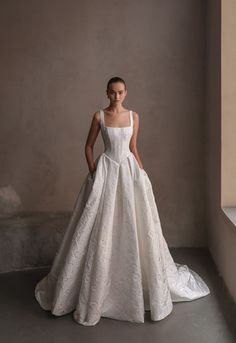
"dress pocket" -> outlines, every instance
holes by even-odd
[[[143,169],[145,168],[141,168],[136,158],[135,159],[135,155],[133,153],[133,157],[136,164],[140,172],[146,175],[147,174],[145,170]]]
[[[138,162],[137,161],[136,159],[137,164],[140,171],[142,173],[146,174],[146,173],[145,169],[140,167]]]
[[[141,172],[146,176],[147,174],[145,170],[141,168],[140,167]]]

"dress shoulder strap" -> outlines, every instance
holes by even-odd
[[[100,124],[103,128],[104,126],[104,114],[103,110],[100,109]]]
[[[130,110],[130,126],[133,127],[133,112],[134,111]]]

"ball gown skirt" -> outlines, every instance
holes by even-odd
[[[92,178],[89,172],[84,180],[77,196],[69,223],[49,273],[35,285],[35,297],[42,308],[49,311],[56,316],[64,315],[73,311],[73,318],[77,323],[88,326],[92,326],[98,323],[101,317],[106,317],[138,323],[144,323],[145,310],[149,310],[153,321],[162,320],[172,312],[173,302],[190,301],[206,296],[211,292],[207,285],[200,276],[186,265],[174,262],[163,235],[159,216],[150,179],[146,171],[140,168],[134,154],[128,149],[133,130],[133,112],[129,111],[129,125],[124,127],[110,127],[105,125],[104,116],[104,111],[100,110],[101,119],[100,126],[105,149],[96,160],[96,170]]]

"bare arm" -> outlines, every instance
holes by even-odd
[[[139,117],[138,113],[133,111],[133,134],[130,141],[130,146],[129,144],[130,149],[135,156],[136,159],[141,169],[143,169],[143,166],[137,150],[137,138],[139,126]]]
[[[94,161],[93,152],[93,148],[99,132],[100,130],[100,115],[98,111],[94,113],[93,116],[90,128],[88,134],[87,139],[85,145],[85,154],[88,165],[89,170],[92,175],[95,170],[96,170],[96,166]]]

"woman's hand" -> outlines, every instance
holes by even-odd
[[[93,179],[94,177],[94,175],[96,171],[96,168],[92,168],[94,169],[90,170],[90,174]]]

